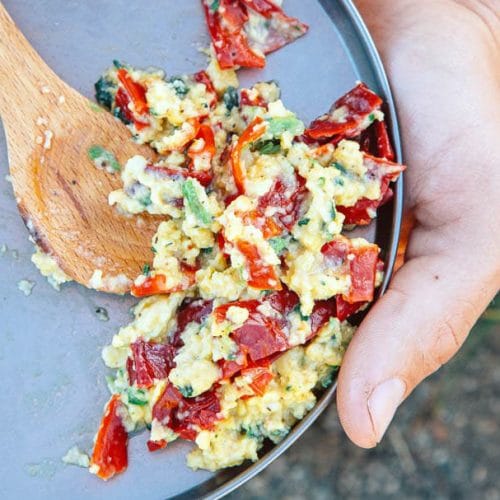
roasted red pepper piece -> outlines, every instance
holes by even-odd
[[[135,383],[139,388],[148,388],[153,385],[155,379],[165,379],[168,375],[171,369],[175,366],[174,359],[176,352],[174,345],[147,342],[140,338],[131,344],[132,357],[127,359],[127,367],[129,379],[131,385]]]
[[[258,249],[254,244],[241,240],[236,242],[236,248],[245,256],[249,277],[247,281],[249,286],[261,290],[280,290],[282,287],[280,279],[274,267],[263,263],[263,262]]]
[[[152,416],[162,424],[168,427],[185,439],[194,440],[197,434],[197,428],[204,429],[212,429],[219,417],[218,415],[221,409],[219,400],[215,388],[196,397],[192,398],[185,398],[172,384],[168,384],[162,394],[153,407]]]
[[[313,338],[318,332],[321,327],[328,322],[329,319],[336,316],[336,301],[335,296],[331,298],[326,300],[316,301],[312,312],[310,318],[311,329],[311,333],[308,339]]]
[[[117,73],[118,78],[121,83],[133,102],[135,110],[140,115],[148,113],[149,110],[146,97],[146,91],[142,85],[134,81],[129,74],[126,69],[120,68]]]
[[[253,368],[246,368],[241,371],[241,376],[248,377],[252,380],[249,384],[249,386],[253,391],[255,396],[262,396],[270,382],[273,378],[273,374],[271,372],[268,368],[260,367],[255,367]]]
[[[119,414],[119,410],[122,404],[119,395],[114,394],[108,403],[96,437],[94,448],[90,462],[91,469],[101,479],[108,480],[116,474],[123,472],[128,466],[127,451],[128,435],[121,418]]]
[[[378,178],[380,181],[380,190],[381,194],[378,199],[372,200],[365,198],[360,198],[353,207],[337,206],[338,211],[344,214],[345,217],[344,224],[349,224],[364,225],[369,224],[376,215],[376,209],[390,200],[392,196],[392,191],[389,187],[389,183],[396,180],[400,174],[406,167],[383,158],[377,158],[364,153],[364,163],[367,168],[368,174],[373,178]]]
[[[380,109],[382,103],[382,99],[368,88],[364,83],[359,83],[356,87],[336,101],[328,114],[324,115],[313,121],[305,133],[308,137],[318,140],[336,138],[337,141],[344,138],[351,138],[360,134],[363,130],[369,126],[370,122],[369,118],[371,114]],[[333,117],[334,112],[340,108],[344,108],[344,113],[338,112],[338,116]]]
[[[188,152],[188,156],[192,159],[197,156],[206,154],[211,160],[213,158],[216,152],[215,141],[214,134],[212,128],[208,125],[201,125],[195,138],[195,140],[203,140],[198,144],[194,143],[189,147]]]
[[[336,316],[340,321],[344,321],[349,317],[357,312],[360,308],[366,304],[366,302],[355,302],[351,304],[344,299],[341,295],[336,295]]]
[[[259,117],[256,117],[240,136],[231,153],[231,166],[236,186],[239,194],[243,194],[245,190],[244,184],[246,176],[241,157],[244,148],[261,137],[266,132],[266,126],[263,119]]]
[[[168,287],[166,281],[166,276],[163,274],[158,274],[146,277],[144,281],[139,285],[132,284],[131,288],[131,294],[136,297],[143,297],[152,295],[172,293],[186,290],[192,286],[195,282],[195,276],[197,269],[182,263],[180,265],[184,278],[183,282],[173,287]]]
[[[147,443],[148,450],[151,452],[158,451],[158,450],[166,448],[167,444],[168,444],[166,440],[162,439],[157,441],[148,440]]]
[[[202,70],[194,74],[193,78],[196,82],[204,84],[206,88],[207,93],[212,95],[210,103],[210,107],[214,107],[217,102],[218,98],[214,85],[206,71]]]
[[[378,258],[379,250],[378,246],[372,244],[364,247],[354,248],[350,251],[355,255],[353,259],[349,260],[349,264],[351,279],[351,286],[348,295],[343,298],[351,304],[359,302],[369,302],[373,300],[375,285],[376,270]]]
[[[246,35],[243,28],[244,24],[248,18],[245,8],[239,0],[220,0],[218,7],[216,2],[212,0],[202,0],[207,24],[214,48],[220,67],[224,69],[229,69],[237,66],[261,68],[265,67],[265,58],[253,50],[250,46]]]
[[[236,216],[240,217],[245,225],[252,225],[257,228],[261,230],[264,237],[266,239],[272,238],[280,235],[284,230],[271,218],[264,215],[262,211],[256,210],[244,213],[236,212]]]
[[[253,92],[249,89],[244,88],[240,92],[240,106],[257,106],[262,107],[267,109],[267,104],[263,97],[259,94],[257,92]]]
[[[268,302],[278,312],[282,313],[279,319],[275,317],[268,317],[261,313],[258,309],[262,302],[257,300],[239,301],[225,304],[218,307],[214,310],[214,316],[217,322],[223,321],[226,317],[226,312],[231,306],[235,306],[247,309],[249,312],[249,317],[242,326],[233,331],[231,335],[233,339],[238,345],[245,358],[248,357],[244,364],[247,365],[251,362],[258,362],[279,352],[286,350],[288,346],[287,338],[283,331],[287,321],[284,316],[289,310],[294,301],[292,293],[287,291],[283,295]],[[227,372],[231,368],[237,368],[227,365]]]
[[[350,275],[351,279],[351,285],[347,294],[342,297],[350,304],[360,302],[368,302],[373,300],[376,272],[378,261],[379,246],[373,244],[369,244],[359,247],[352,247],[348,239],[336,239],[324,245],[321,250],[325,258],[327,265],[337,266],[345,266]]]
[[[149,126],[151,124],[136,119],[133,113],[130,109],[128,105],[130,102],[130,98],[128,94],[120,87],[117,91],[115,98],[115,106],[120,108],[122,118],[129,123],[134,123],[137,130],[141,130]]]
[[[181,305],[177,314],[177,326],[170,343],[177,348],[181,347],[184,345],[182,341],[181,336],[184,332],[188,324],[194,322],[200,324],[212,312],[213,306],[213,300],[193,299],[185,299]]]
[[[308,30],[308,26],[297,19],[286,15],[280,7],[270,0],[242,0],[242,3],[267,19],[267,26],[268,33],[264,40],[260,39],[252,39],[251,41],[253,46],[257,47],[266,54],[270,53],[279,49],[285,45],[292,42],[305,34]]]
[[[258,208],[263,214],[269,206],[279,208],[275,216],[282,226],[289,231],[293,228],[300,216],[300,212],[302,205],[307,193],[305,186],[305,179],[296,174],[296,184],[294,187],[286,185],[282,179],[277,179],[269,192],[259,198],[258,203]]]
[[[146,168],[147,171],[155,172],[159,175],[162,175],[173,178],[193,178],[199,181],[202,186],[207,187],[211,182],[213,178],[213,174],[212,171],[197,171],[181,167],[174,166],[152,165],[148,165]]]

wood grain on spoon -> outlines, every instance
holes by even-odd
[[[6,132],[11,176],[18,207],[29,231],[42,249],[53,257],[67,275],[81,284],[105,291],[120,293],[126,292],[143,265],[152,260],[151,239],[159,220],[149,216],[129,218],[120,214],[106,203],[109,192],[120,187],[119,174],[110,174],[94,167],[88,158],[87,151],[92,145],[99,145],[113,153],[122,165],[134,154],[152,155],[150,148],[133,144],[128,130],[108,113],[100,110],[88,100],[58,78],[29,44],[0,3],[0,112]],[[100,281],[92,278],[96,269],[101,271],[104,278]]]

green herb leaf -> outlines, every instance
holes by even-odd
[[[252,149],[253,151],[257,151],[263,154],[275,154],[281,152],[281,145],[279,141],[272,139],[274,140],[265,140],[259,141],[253,144]]]
[[[286,239],[282,237],[277,237],[269,240],[268,239],[269,243],[277,255],[280,255],[282,251],[286,248],[288,243],[287,239]]]
[[[223,101],[228,111],[230,111],[234,108],[239,106],[239,97],[238,92],[236,88],[232,86],[228,86],[226,90],[223,95]]]
[[[126,125],[128,125],[132,123],[131,120],[128,119],[123,111],[120,107],[116,107],[113,111],[113,116],[114,116],[124,123]]]
[[[268,119],[268,124],[267,133],[278,139],[284,132],[290,132],[294,137],[302,134],[304,130],[304,125],[300,120],[293,116],[287,117],[277,117]]]
[[[137,389],[133,387],[129,387],[127,390],[127,395],[129,403],[139,406],[145,406],[148,402],[148,396],[145,391],[141,389]]]
[[[293,312],[295,312],[299,314],[301,318],[302,321],[308,321],[310,318],[310,316],[304,316],[301,311],[301,307],[299,303],[293,310]]]
[[[211,216],[202,204],[198,198],[193,182],[189,179],[183,183],[182,188],[183,195],[190,209],[198,220],[204,224],[208,225],[213,221]]]
[[[333,221],[336,218],[337,212],[335,207],[332,203],[331,210],[331,217]]]
[[[184,397],[191,397],[193,393],[193,389],[191,385],[186,385],[188,386],[180,387],[179,390]]]
[[[96,101],[102,106],[109,110],[111,110],[114,100],[113,94],[116,88],[116,86],[113,82],[109,80],[102,76],[94,85],[95,89],[95,93]]]
[[[305,218],[300,220],[299,219],[298,224],[299,226],[303,226],[307,225],[310,221],[310,219],[309,218]]]
[[[142,274],[146,276],[149,276],[151,271],[150,264],[144,264],[143,268],[142,269]]]
[[[346,168],[344,166],[337,162],[335,162],[332,166],[344,174],[346,174],[348,173]]]
[[[172,77],[169,81],[172,85],[173,86],[176,93],[179,97],[184,97],[188,94],[189,90],[189,89],[187,85],[184,80],[180,77]]]
[[[144,198],[139,199],[139,201],[142,205],[146,207],[152,204],[151,196],[150,193],[143,197]]]
[[[124,67],[124,64],[123,64],[119,61],[115,59],[113,61],[113,65],[114,65],[116,69],[120,69]]]
[[[217,11],[220,5],[220,0],[214,0],[210,6],[210,9],[213,11]]]
[[[87,153],[89,158],[97,167],[104,168],[108,169],[109,168],[114,171],[120,171],[121,167],[113,153],[105,149],[101,146],[97,145],[93,145],[88,149]]]

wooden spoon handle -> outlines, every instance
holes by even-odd
[[[26,125],[30,118],[40,116],[46,104],[42,104],[37,97],[49,92],[62,92],[64,84],[54,77],[54,74],[37,53],[17,27],[12,19],[0,2],[0,113],[5,124],[10,127],[16,127],[22,124]],[[50,81],[57,81],[61,88],[49,89],[46,84]]]

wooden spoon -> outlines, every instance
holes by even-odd
[[[131,282],[141,271],[142,266],[152,260],[151,239],[158,224],[158,219],[150,216],[129,218],[120,214],[107,203],[108,194],[121,186],[119,174],[110,174],[95,167],[87,157],[90,146],[99,145],[113,153],[122,166],[134,154],[152,155],[152,151],[147,147],[134,144],[126,127],[59,79],[34,50],[18,29],[0,3],[0,113],[6,130],[11,177],[19,210],[30,233],[42,250],[51,255],[69,277],[86,286],[108,292],[125,293],[130,287]]]

